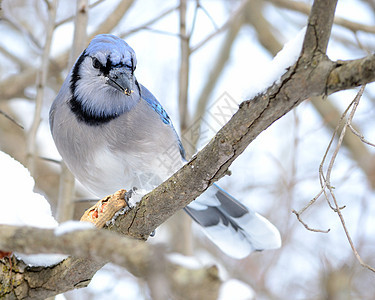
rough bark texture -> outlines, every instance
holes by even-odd
[[[76,231],[56,236],[54,230],[24,227],[0,225],[0,249],[9,249],[26,254],[39,253],[57,253],[73,255],[77,258],[68,258],[57,265],[49,268],[33,267],[28,267],[12,258],[13,265],[11,271],[8,257],[1,262],[3,269],[0,275],[2,286],[0,293],[0,298],[13,299],[42,299],[51,296],[51,291],[58,291],[62,292],[86,286],[96,271],[109,261],[124,267],[133,274],[154,282],[156,277],[160,285],[160,278],[167,277],[163,284],[171,286],[172,294],[174,299],[184,299],[184,292],[190,289],[196,291],[189,295],[205,295],[204,299],[216,299],[220,282],[217,269],[213,267],[191,270],[172,263],[165,258],[166,251],[163,247],[149,244],[122,236],[117,233],[97,229]],[[164,299],[169,296],[165,294]],[[197,299],[193,297],[187,299]]]

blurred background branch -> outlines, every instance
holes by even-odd
[[[57,221],[62,222],[73,219],[74,211],[74,194],[75,180],[72,174],[63,161],[61,164],[61,170],[58,201],[57,206]],[[72,45],[73,45],[68,62],[68,69],[71,69],[76,60],[80,54],[87,46],[87,34],[86,30],[88,21],[88,12],[89,6],[88,0],[77,0],[75,19],[74,22],[74,35]]]

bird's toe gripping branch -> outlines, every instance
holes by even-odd
[[[93,206],[85,211],[85,212],[81,218],[81,221],[92,222],[97,228],[101,228],[109,222],[114,222],[114,219],[120,214],[124,214],[127,210],[129,208],[128,201],[132,194],[123,189],[121,189],[115,193],[104,198],[100,200]]]

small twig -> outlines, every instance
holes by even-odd
[[[191,47],[191,53],[192,53],[200,48],[210,40],[217,35],[223,31],[235,20],[242,14],[244,9],[247,4],[248,0],[244,0],[238,8],[229,18],[222,26],[209,35],[203,40],[193,47]]]
[[[299,212],[298,210],[298,215],[300,215],[305,212],[308,208],[314,204],[318,198],[322,195],[323,191],[323,189],[321,189],[319,193],[312,199],[311,199],[307,205],[303,207]]]
[[[362,142],[369,145],[373,147],[375,147],[375,144],[370,142],[367,140],[366,140],[364,136],[353,127],[352,122],[352,118],[349,118],[347,125],[352,132],[354,134],[359,137]],[[353,107],[353,118],[354,117],[354,114],[357,108],[359,103],[359,98],[358,100],[354,102]]]
[[[13,62],[17,64],[20,68],[22,70],[26,69],[29,65],[21,59],[20,60],[19,56],[15,55],[7,50],[6,48],[2,47],[0,47],[0,52],[8,58]]]
[[[330,141],[324,154],[321,162],[319,166],[319,177],[320,181],[321,189],[313,199],[309,201],[309,203],[301,209],[298,213],[300,216],[303,213],[316,202],[316,201],[324,192],[327,187],[327,182],[325,178],[323,170],[324,164],[334,140],[337,133],[339,129],[342,125],[342,123],[351,106],[354,104],[354,100],[353,100],[341,116],[341,117],[338,124],[334,130]],[[330,202],[326,196],[326,198],[327,202],[330,208],[335,211],[335,209]]]
[[[365,138],[362,134],[355,129],[354,128],[352,124],[351,125],[351,121],[348,125],[348,126],[353,133],[354,134],[359,137],[362,142],[369,145],[373,147],[375,147],[375,144],[370,142],[367,140]]]
[[[29,31],[26,27],[22,26],[21,25],[6,17],[3,17],[1,20],[6,22],[11,26],[17,30],[26,37],[26,38],[35,48],[35,49],[38,53],[42,53],[42,47],[37,39],[38,38],[35,38],[31,31]]]
[[[165,35],[171,36],[179,38],[181,38],[181,36],[180,34],[167,31],[157,29],[149,27],[145,27],[141,28],[137,28],[137,32],[139,30],[145,30],[150,31],[154,33]],[[136,31],[132,31],[132,32],[128,34],[130,34]],[[123,38],[126,36],[119,36]]]
[[[342,114],[338,124],[335,129],[332,136],[327,148],[325,152],[321,163],[319,167],[319,176],[321,188],[321,192],[323,192],[327,201],[328,204],[331,209],[336,212],[336,208],[333,207],[329,200],[329,198],[326,192],[326,188],[331,185],[329,184],[330,180],[325,178],[323,170],[324,164],[327,158],[330,149],[332,145],[337,133],[342,125],[347,114],[349,110],[353,105],[355,100],[353,100]],[[333,166],[329,166],[328,169],[327,174],[331,175],[330,174]],[[335,151],[339,152],[338,151],[341,145],[342,141],[341,139],[341,143],[339,140],[338,146]],[[335,158],[337,154],[338,153],[336,153]],[[344,208],[343,206],[342,209]]]
[[[355,256],[361,265],[366,268],[375,273],[375,268],[374,268],[367,264],[363,261],[354,244],[352,240],[349,232],[346,226],[345,221],[337,202],[336,198],[331,190],[330,191],[330,192],[336,207],[338,216],[339,216],[341,222],[346,236],[348,241]]]
[[[311,231],[324,232],[330,232],[328,231],[318,230],[310,228],[306,223],[301,220],[301,214],[314,204],[319,197],[324,194],[327,203],[332,210],[341,215],[341,210],[345,208],[346,206],[339,207],[337,204],[336,199],[333,192],[334,187],[332,187],[330,181],[330,177],[333,167],[336,158],[342,143],[346,130],[353,118],[359,102],[359,100],[362,95],[364,90],[364,85],[357,95],[355,99],[351,102],[342,115],[337,126],[336,127],[326,150],[323,157],[322,161],[319,167],[319,176],[321,187],[321,189],[315,197],[304,207],[298,212],[294,210],[292,211],[296,216],[298,220],[307,229]],[[348,112],[351,107],[353,107],[348,118],[345,122],[344,126],[341,132],[338,143],[334,152],[332,156],[325,176],[323,170],[325,162],[336,135],[340,128]],[[334,201],[335,205],[333,206],[330,201],[331,197]],[[329,193],[330,194],[326,193],[328,188]]]
[[[291,10],[293,10],[308,15],[310,14],[310,5],[301,1],[279,0],[267,0],[267,1],[272,3],[277,6]],[[344,27],[354,32],[361,31],[371,33],[375,33],[375,26],[371,26],[351,21],[341,17],[335,17],[333,22],[337,25]]]
[[[323,233],[327,233],[331,230],[330,229],[324,230],[319,229],[315,229],[310,227],[300,218],[300,214],[296,211],[293,208],[292,213],[294,213],[295,214],[298,220],[306,229],[310,231]]]
[[[188,108],[188,97],[189,75],[189,64],[191,51],[190,46],[190,37],[187,32],[187,21],[186,17],[187,11],[187,4],[186,0],[180,0],[179,13],[179,32],[181,37],[180,40],[180,56],[179,67],[178,90],[179,92],[178,97],[180,124],[181,133],[187,129],[190,124],[190,118]]]
[[[360,89],[355,98],[349,106],[349,107],[353,106],[346,122],[341,132],[338,143],[334,152],[331,158],[324,181],[329,191],[329,193],[335,205],[335,210],[337,213],[342,224],[345,234],[353,252],[355,256],[361,265],[366,268],[373,272],[375,272],[374,268],[364,262],[358,252],[353,242],[349,232],[346,226],[344,218],[341,212],[341,209],[338,204],[336,197],[330,184],[330,177],[333,166],[339,150],[341,146],[347,129],[354,116],[360,100],[363,94],[365,88],[364,84]],[[327,198],[327,195],[325,189],[324,191]]]
[[[135,28],[125,32],[119,34],[120,37],[123,38],[141,30],[151,30],[158,33],[166,34],[171,35],[175,35],[176,37],[176,34],[163,31],[150,28],[151,25],[168,15],[176,10],[180,6],[174,6],[158,15],[154,18]]]
[[[62,161],[61,164],[61,171],[59,188],[57,208],[57,218],[59,222],[69,220],[73,218],[74,211],[74,207],[72,204],[72,200],[74,196],[75,186],[75,181],[74,177],[70,171]],[[76,2],[75,27],[71,53],[69,58],[68,65],[70,69],[72,67],[76,59],[80,54],[86,46],[87,36],[88,10],[88,0],[80,0]]]
[[[91,199],[87,198],[84,198],[80,199],[76,199],[72,202],[76,204],[77,203],[83,203],[92,202],[96,202],[100,200],[98,199]]]
[[[53,0],[52,3],[48,3],[48,22],[46,30],[46,37],[43,51],[42,62],[40,69],[37,75],[37,80],[36,84],[37,88],[37,93],[35,101],[35,105],[34,116],[33,121],[28,133],[27,140],[27,165],[32,175],[34,174],[35,168],[35,158],[37,148],[36,143],[36,138],[40,123],[41,123],[41,111],[43,103],[44,93],[47,82],[48,77],[49,65],[49,59],[54,29],[54,25],[56,16],[57,4],[57,0]]]
[[[334,212],[337,212],[336,208],[332,205],[329,199],[330,198],[326,191],[327,187],[331,192],[334,188],[335,190],[335,187],[331,186],[324,175],[322,168],[320,168],[319,171],[320,181],[322,188],[322,190],[321,190],[324,195],[328,205]],[[340,207],[341,210],[345,208],[347,206],[343,205],[345,206]]]
[[[46,160],[44,161],[50,162],[61,165],[61,161],[59,160],[54,159],[41,156],[39,156],[39,159]]]
[[[189,36],[192,36],[194,31],[197,19],[198,12],[200,5],[200,4],[199,0],[196,0],[196,6],[194,11],[194,15],[192,21],[192,26],[189,32]]]
[[[2,115],[12,122],[19,127],[24,130],[24,127],[13,118],[6,113],[4,111],[0,110],[0,114]]]
[[[346,206],[340,207],[338,204],[337,200],[330,182],[331,173],[337,156],[343,141],[347,128],[351,129],[353,133],[357,135],[361,140],[375,147],[375,145],[366,141],[362,135],[355,130],[351,124],[360,100],[363,94],[365,88],[364,84],[360,89],[355,98],[349,105],[341,117],[339,123],[335,129],[331,139],[319,167],[319,174],[321,189],[319,193],[299,212],[292,210],[292,211],[296,216],[298,220],[307,230],[315,232],[323,232],[328,233],[329,229],[326,231],[311,228],[301,219],[300,215],[315,202],[323,193],[331,209],[335,211],[338,215],[348,241],[353,252],[356,258],[361,265],[373,272],[375,272],[375,268],[372,267],[364,262],[358,252],[355,246],[348,230],[343,216],[341,210]],[[351,107],[351,111],[341,131],[337,145],[330,159],[326,174],[324,174],[323,167],[334,139],[339,129],[342,125],[344,119]],[[333,201],[334,205],[333,207],[330,201],[330,197]]]
[[[210,20],[215,30],[218,30],[219,28],[218,26],[211,15],[207,10],[200,2],[201,1],[197,1],[197,2],[199,5],[198,7],[203,11]]]
[[[73,15],[68,17],[60,21],[55,23],[55,28],[60,26],[66,23],[74,20],[75,16],[75,14]],[[91,9],[105,1],[106,0],[99,0],[93,3],[88,6],[89,8],[90,9]]]

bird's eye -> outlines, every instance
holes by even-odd
[[[99,69],[102,65],[97,58],[94,57],[92,60],[92,64],[95,69]]]

